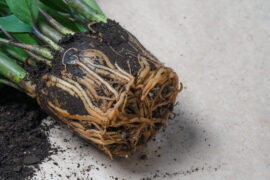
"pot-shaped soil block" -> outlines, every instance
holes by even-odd
[[[49,72],[44,72],[37,86],[37,98],[39,103],[44,110],[56,118],[59,119],[80,136],[96,145],[100,149],[106,152],[110,157],[117,156],[125,157],[131,154],[135,150],[146,144],[150,139],[154,137],[159,130],[166,125],[166,121],[171,113],[176,100],[176,96],[183,86],[179,87],[178,75],[171,68],[167,67],[162,63],[143,47],[139,41],[130,33],[112,20],[107,23],[93,23],[88,25],[89,32],[66,36],[59,44],[65,50],[60,53],[56,53],[52,68]]]

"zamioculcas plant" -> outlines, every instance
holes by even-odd
[[[0,25],[1,30],[0,37],[0,72],[2,76],[0,83],[9,85],[23,91],[37,100],[42,109],[55,118],[60,120],[81,137],[88,140],[111,157],[116,156],[126,157],[134,151],[147,143],[164,126],[172,111],[177,95],[182,90],[182,85],[179,86],[178,76],[171,68],[167,67],[143,47],[135,37],[117,23],[107,18],[94,0],[0,0]]]

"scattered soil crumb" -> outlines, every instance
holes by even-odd
[[[148,155],[144,154],[142,155],[141,155],[139,159],[142,160],[147,160],[147,156]]]

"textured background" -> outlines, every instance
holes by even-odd
[[[149,177],[153,179],[207,179],[270,179],[270,59],[270,1],[266,0],[147,0],[115,0],[111,1],[99,0],[100,5],[108,16],[116,20],[135,35],[148,49],[167,65],[173,67],[178,74],[185,87],[184,91],[178,96],[179,104],[174,111],[178,114],[175,120],[169,121],[166,130],[157,136],[156,141],[151,142],[148,146],[128,159],[117,159],[113,161],[102,153],[73,135],[69,131],[57,126],[50,131],[51,142],[56,146],[60,146],[63,151],[51,157],[53,160],[43,163],[35,179],[91,179],[129,179],[140,179]]]

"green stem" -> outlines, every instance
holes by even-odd
[[[28,53],[33,59],[30,58],[26,60],[30,60],[28,62],[28,64],[33,65],[33,61],[31,60],[35,59],[34,60],[42,62],[49,66],[52,66],[51,61],[45,58],[43,58],[29,51],[28,52]]]
[[[103,15],[104,17],[105,15],[95,0],[81,0],[97,11],[98,13]]]
[[[11,56],[15,58],[20,61],[25,63],[27,59],[27,57],[23,56],[13,49],[9,48],[6,48],[5,51]]]
[[[39,11],[48,22],[58,31],[64,35],[71,34],[72,34],[72,35],[76,33],[63,26],[54,19],[47,13],[43,10],[44,9],[39,8]]]
[[[46,43],[52,48],[57,51],[63,51],[63,48],[58,45],[53,41],[49,38],[40,32],[37,27],[33,26],[33,33],[40,39],[44,42]]]
[[[78,23],[82,24],[83,25],[87,25],[89,22],[85,17],[80,14],[78,14],[75,10],[70,7],[70,11],[72,11],[68,14],[64,14],[64,13],[61,14],[62,16],[66,16],[66,18],[68,18],[72,20],[77,22]],[[60,14],[62,12],[58,13]]]
[[[23,79],[26,75],[26,73],[24,69],[18,65],[15,61],[4,54],[0,52],[0,73],[5,77],[9,79],[15,83],[20,86],[22,86],[22,84],[21,84]]]
[[[0,84],[3,84],[14,88],[20,91],[22,91],[21,87],[20,87],[16,84],[15,84],[12,82],[5,79],[0,79]]]
[[[86,4],[86,3],[81,0],[64,0],[64,2],[71,6],[73,8],[78,12],[84,16],[89,20],[93,20],[98,22],[102,22],[106,23],[107,21],[107,17],[102,14],[98,13],[98,11],[91,7]]]
[[[35,61],[33,61],[33,59],[44,63],[49,66],[51,66],[51,61],[45,58],[43,58],[35,54],[28,50],[25,50],[29,56],[26,55],[23,53],[19,53],[14,46],[7,45],[10,46],[6,48],[5,51],[11,56],[15,58],[17,59],[15,60],[23,61],[21,62],[27,63],[32,66],[36,65],[35,64]],[[4,32],[11,40],[17,42],[17,40],[10,34],[6,32]],[[30,57],[28,56],[32,57],[33,58],[28,58]]]
[[[27,63],[31,65],[31,66],[35,65],[35,62],[31,60],[27,55],[26,57],[24,53],[20,53],[14,49],[16,47],[10,46],[10,47],[5,50],[10,54],[10,55],[19,60],[25,63],[27,60]],[[38,61],[41,61],[50,66],[51,66],[51,65],[50,61],[35,54],[28,50],[25,50],[26,53],[31,57]],[[10,34],[6,31],[0,26],[0,31],[1,29],[3,33],[11,40],[15,42],[18,42],[17,39]]]
[[[57,31],[48,25],[49,24],[44,23],[40,23],[39,26],[40,29],[42,33],[51,39],[55,42],[59,42],[59,39],[60,41],[63,37],[64,36]]]
[[[27,50],[42,56],[46,58],[51,60],[53,59],[53,55],[51,51],[49,49],[41,47],[36,45],[32,45],[21,43],[13,42],[13,41],[2,38],[0,38],[0,44],[7,44],[20,48]]]

